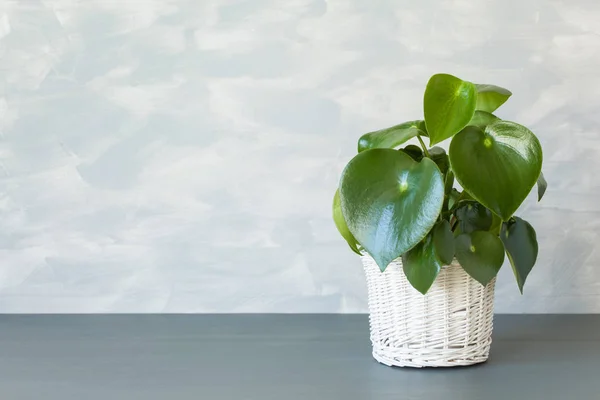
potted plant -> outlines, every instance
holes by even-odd
[[[333,213],[336,226],[352,250],[361,256],[368,282],[371,335],[374,359],[387,365],[420,367],[468,365],[487,361],[491,340],[495,278],[507,255],[520,291],[537,258],[538,248],[535,231],[529,223],[513,215],[534,186],[538,184],[538,201],[542,198],[547,185],[542,173],[542,148],[536,136],[524,126],[501,119],[492,113],[512,96],[510,91],[493,85],[475,84],[447,74],[436,74],[429,79],[424,95],[424,118],[365,134],[358,140],[358,154],[345,166],[334,198]],[[451,139],[448,152],[435,145]],[[412,138],[421,146],[406,144]],[[455,181],[462,189],[455,188]]]

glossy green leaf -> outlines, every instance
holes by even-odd
[[[389,128],[367,133],[362,136],[361,137],[358,142],[358,151],[359,153],[365,150],[377,148],[394,148],[419,135],[426,136],[427,134],[422,120],[418,120],[414,121],[409,121]]]
[[[375,260],[382,270],[393,260],[409,250],[422,240],[432,228],[441,210],[444,194],[444,184],[442,175],[435,163],[428,158],[424,158],[421,162],[417,162],[402,152],[389,149],[372,149],[360,153],[349,162],[342,175],[340,185],[341,207],[350,231],[361,245]]]
[[[470,126],[476,126],[482,129],[484,129],[489,125],[501,119],[492,114],[488,112],[477,110],[468,124]]]
[[[484,84],[476,84],[477,92],[477,102],[476,109],[488,112],[493,112],[508,100],[508,98],[513,94],[508,90],[494,85]]]
[[[424,96],[424,110],[425,122],[430,139],[430,146],[431,146],[453,136],[466,126],[471,119],[474,113],[477,99],[477,92],[474,84],[460,79],[451,75],[445,74],[436,74],[429,79]]]
[[[518,217],[514,217],[510,221],[503,223],[500,235],[513,270],[520,292],[523,293],[523,287],[527,277],[535,264],[538,253],[538,244],[535,230],[528,222]]]
[[[424,155],[422,150],[419,146],[413,145],[407,145],[407,146],[398,150],[399,151],[406,153],[408,155],[414,160],[418,162],[421,161]]]
[[[446,152],[443,148],[435,146],[429,150],[430,157],[436,164],[442,173],[445,174],[448,170],[450,165],[448,156]]]
[[[534,186],[541,172],[542,158],[542,151],[540,143],[533,133],[526,128],[516,123],[500,120],[486,127],[485,131],[473,126],[468,126],[455,136],[451,142],[449,154],[451,166],[456,179],[465,190],[475,199],[506,221],[512,216]]]
[[[547,182],[542,172],[541,171],[537,181],[538,193],[538,201],[542,201],[541,200],[545,193],[547,188]]]
[[[492,224],[492,214],[485,206],[473,201],[464,201],[455,209],[455,214],[459,221],[459,225],[462,233],[470,233],[479,230],[489,230]]]
[[[339,190],[336,190],[334,197],[333,206],[333,217],[336,227],[341,235],[346,241],[351,249],[351,250],[360,255],[361,254],[357,246],[358,243],[350,231],[342,214],[339,194]]]
[[[416,290],[425,295],[438,275],[443,265],[436,252],[433,242],[432,235],[428,235],[425,239],[402,256],[403,270],[407,279]]]
[[[432,231],[433,242],[436,253],[440,261],[445,265],[449,265],[453,261],[455,249],[454,242],[454,237],[449,222],[445,220],[443,220],[434,227]]]
[[[456,258],[463,268],[469,275],[480,283],[485,286],[496,276],[502,265],[504,260],[504,247],[502,241],[495,235],[489,232],[483,231],[476,231],[469,233],[464,233],[460,235],[455,239],[456,253]]]

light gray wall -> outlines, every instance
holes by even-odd
[[[330,221],[330,203],[342,168],[355,152],[356,139],[364,132],[422,116],[422,91],[430,74],[446,71],[476,82],[493,83],[512,89],[515,95],[497,114],[530,126],[546,149],[544,170],[550,186],[542,204],[529,197],[520,214],[536,226],[542,253],[521,297],[506,264],[501,272],[496,300],[498,312],[600,312],[600,73],[600,3],[594,0],[447,1],[271,0],[250,1],[2,0],[0,8],[0,312],[366,312],[366,290],[359,259],[350,252]]]

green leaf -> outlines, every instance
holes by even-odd
[[[442,175],[435,163],[428,158],[424,158],[421,162],[416,162],[403,152],[387,149],[373,149],[359,153],[348,164],[342,174],[340,185],[341,207],[350,231],[367,252],[373,257],[383,271],[390,262],[409,250],[422,240],[432,228],[441,210],[444,194],[444,184]]]
[[[346,222],[343,216],[340,203],[339,190],[336,190],[334,197],[333,206],[333,217],[336,227],[341,235],[346,241],[351,249],[351,250],[360,255],[361,254],[357,246],[357,241],[349,230],[347,226]]]
[[[453,191],[457,191],[457,195],[455,195],[455,198],[452,206],[450,210],[450,211],[454,212],[462,203],[467,202],[476,202],[476,200],[472,198],[470,194],[464,190],[462,192],[458,192],[455,188]]]
[[[476,200],[466,191],[464,189],[462,193],[461,191],[458,201],[458,202],[467,201],[472,201]]]
[[[448,156],[446,152],[443,148],[435,146],[429,150],[430,157],[436,164],[442,173],[445,175],[449,168],[449,160]]]
[[[505,249],[511,264],[520,292],[523,293],[523,287],[527,277],[535,264],[538,253],[538,245],[535,230],[528,222],[518,217],[514,217],[510,221],[503,223],[500,238],[504,244]]]
[[[509,90],[494,85],[484,84],[476,84],[477,92],[477,102],[476,109],[481,111],[492,112],[494,111],[507,101],[512,94]]]
[[[455,209],[455,215],[459,221],[459,225],[462,233],[470,233],[474,231],[481,230],[488,231],[492,224],[492,213],[484,206],[474,201],[464,201]]]
[[[444,213],[448,212],[452,198],[451,194],[453,189],[454,179],[454,175],[452,171],[448,170],[445,177],[445,186],[444,190],[445,196],[442,211]]]
[[[504,247],[502,242],[497,236],[485,231],[475,231],[470,233],[464,233],[460,235],[455,239],[456,253],[456,257],[462,267],[469,275],[480,283],[485,286],[496,276],[502,265],[504,260]]]
[[[460,79],[451,75],[445,74],[436,74],[429,79],[424,96],[424,110],[425,122],[430,139],[430,146],[431,146],[453,136],[466,126],[471,119],[474,113],[477,99],[477,92],[474,84]]]
[[[455,238],[461,235],[462,233],[460,229],[460,226],[456,226],[454,230],[453,235]]]
[[[445,192],[447,195],[450,194],[453,188],[454,180],[454,173],[450,170],[449,170],[446,176],[445,183]]]
[[[474,126],[468,126],[453,138],[450,147],[449,156],[452,169],[458,182],[473,198],[501,217],[505,221],[511,217],[529,193],[540,175],[542,162],[542,151],[540,143],[533,133],[526,128],[516,123],[500,120],[487,126],[484,131]]]
[[[496,121],[501,119],[492,114],[488,112],[477,110],[468,124],[470,126],[476,126],[482,129]]]
[[[422,160],[423,156],[423,152],[419,146],[413,145],[407,145],[407,146],[398,150],[399,151],[406,153],[408,155],[414,160],[418,162]]]
[[[414,121],[410,121],[388,128],[364,134],[358,141],[358,152],[376,148],[394,148],[419,135],[427,136],[427,133],[424,129],[424,124],[422,120],[418,120]]]
[[[432,235],[428,235],[425,239],[402,256],[403,270],[407,279],[416,290],[425,295],[436,278],[443,265],[436,252],[433,242]]]
[[[457,189],[453,188],[452,188],[449,195],[449,203],[448,207],[451,209],[455,206],[459,199],[461,195],[461,194]]]
[[[455,249],[454,242],[454,237],[449,222],[444,220],[434,226],[432,233],[434,247],[439,260],[445,265],[449,265],[453,261]]]
[[[538,201],[542,201],[541,200],[545,193],[547,188],[547,182],[542,172],[541,171],[537,181],[538,191]]]
[[[488,231],[498,236],[499,236],[501,227],[503,222],[501,218],[496,215],[497,214],[492,213],[492,223]]]

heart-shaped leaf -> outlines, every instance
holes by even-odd
[[[493,112],[508,100],[508,98],[513,94],[508,90],[494,85],[484,84],[476,84],[477,92],[477,100],[476,109],[488,112]]]
[[[394,148],[419,135],[423,136],[427,136],[424,121],[420,120],[410,121],[388,128],[364,134],[358,141],[358,151],[359,153],[365,150],[376,148]]]
[[[334,197],[333,206],[333,217],[336,227],[341,235],[345,239],[352,251],[360,255],[361,254],[357,246],[357,241],[349,230],[346,223],[342,213],[339,194],[339,190],[336,190]]]
[[[419,147],[415,145],[407,145],[407,146],[398,150],[399,151],[406,153],[408,155],[414,160],[418,162],[422,160],[423,156],[423,152],[420,147]]]
[[[510,221],[503,223],[500,235],[500,238],[503,242],[521,293],[523,293],[523,287],[527,277],[535,264],[538,253],[538,244],[535,230],[528,222],[518,217],[514,217]]]
[[[482,111],[477,110],[468,124],[470,126],[476,126],[482,129],[485,129],[489,125],[496,121],[501,119],[492,114],[488,112]]]
[[[453,261],[455,249],[454,238],[449,222],[444,220],[435,225],[432,231],[433,243],[438,259],[445,265],[449,265]]]
[[[425,91],[424,98],[424,113],[426,126],[430,139],[430,146],[431,146],[453,136],[466,126],[471,119],[474,113],[477,100],[477,91],[474,84],[460,79],[454,76],[446,74],[436,74],[430,78]]]
[[[541,200],[545,193],[547,188],[547,182],[542,172],[540,172],[540,176],[539,176],[537,181],[538,191],[538,201],[542,201]]]
[[[497,236],[485,231],[475,231],[470,233],[464,233],[460,235],[455,239],[456,257],[463,268],[468,274],[480,283],[485,286],[496,276],[504,261],[504,247],[502,242]]]
[[[487,126],[485,131],[473,126],[468,126],[453,138],[450,147],[449,156],[452,169],[458,182],[472,197],[506,221],[512,216],[534,186],[541,172],[542,158],[542,151],[540,143],[533,133],[521,125],[511,122],[500,120]]]
[[[442,175],[435,163],[428,158],[424,158],[421,162],[416,162],[403,152],[387,149],[372,149],[360,153],[351,160],[343,172],[340,183],[340,194],[342,210],[350,231],[363,248],[373,257],[383,271],[390,262],[409,250],[422,240],[432,228],[441,210],[444,194],[444,184]]]
[[[485,206],[473,201],[464,201],[455,209],[455,215],[459,221],[459,225],[462,233],[470,233],[479,230],[489,230],[492,224],[492,214]]]
[[[403,270],[407,279],[415,289],[425,295],[436,278],[443,265],[436,252],[431,233],[421,242],[402,256]]]

